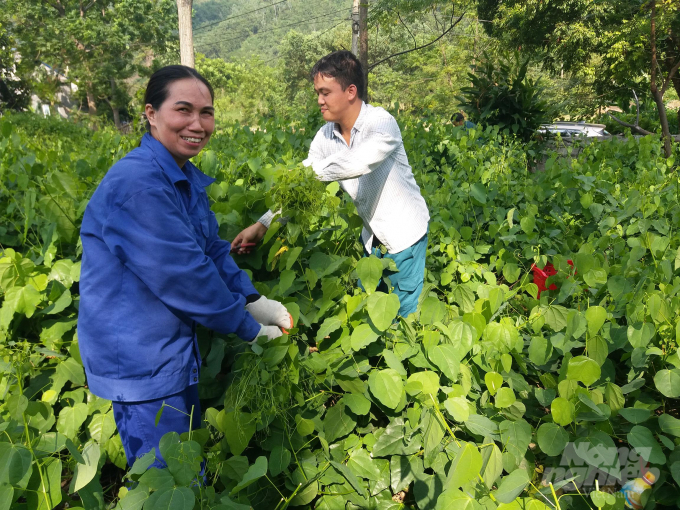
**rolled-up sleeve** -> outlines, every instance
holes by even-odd
[[[103,226],[102,237],[110,251],[135,275],[145,284],[156,297],[178,316],[184,316],[222,334],[234,333],[244,340],[252,340],[259,330],[259,325],[245,309],[245,299],[241,292],[244,284],[242,276],[229,270],[230,277],[225,282],[213,260],[205,254],[196,241],[192,228],[185,220],[172,192],[163,188],[148,188],[133,195],[109,215]],[[234,285],[233,289],[228,286],[228,281]],[[230,268],[229,262],[223,262]]]
[[[214,214],[210,214],[210,224],[209,229],[210,235],[207,240],[205,253],[214,263],[222,279],[230,290],[238,293],[245,297],[255,294],[259,294],[246,273],[238,267],[230,254],[231,248],[230,243],[221,239],[218,234],[219,226]]]
[[[401,136],[397,123],[390,117],[370,125],[365,125],[363,129],[367,130],[361,143],[351,148],[347,147],[325,158],[318,158],[316,150],[313,155],[310,146],[310,155],[306,162],[310,162],[313,169],[321,181],[336,181],[356,178],[369,173],[383,163],[401,144]]]

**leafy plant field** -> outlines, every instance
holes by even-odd
[[[231,238],[269,207],[283,206],[288,223],[275,222],[257,251],[237,261],[251,272],[259,291],[286,304],[296,322],[288,337],[250,348],[237,339],[198,330],[203,365],[199,387],[204,409],[201,426],[190,434],[166,436],[159,447],[169,467],[147,470],[153,454],[140,458],[128,472],[109,402],[88,392],[76,335],[80,249],[77,231],[89,196],[110,165],[138,143],[138,137],[69,128],[67,135],[22,118],[0,119],[0,282],[2,297],[0,312],[0,508],[235,509],[466,509],[623,508],[623,499],[609,495],[648,464],[658,476],[645,508],[679,507],[680,463],[680,315],[680,183],[673,159],[663,159],[661,144],[651,139],[591,143],[574,160],[548,154],[544,171],[532,172],[535,150],[505,140],[494,129],[465,131],[440,122],[402,121],[406,150],[431,212],[426,284],[417,314],[397,319],[398,298],[375,290],[380,278],[393,270],[375,258],[362,258],[358,238],[362,223],[336,184],[321,185],[298,166],[318,125],[270,124],[256,131],[234,125],[221,130],[195,163],[218,181],[209,188],[223,238]]]

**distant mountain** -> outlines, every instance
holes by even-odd
[[[329,30],[345,22],[349,28],[352,0],[194,0],[193,8],[194,12],[193,21],[195,45],[196,50],[211,58],[220,57],[226,60],[233,60],[250,57],[257,55],[267,62],[274,62],[278,54],[278,47],[283,37],[291,30],[306,33]]]

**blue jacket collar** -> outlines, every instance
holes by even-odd
[[[163,170],[171,179],[174,184],[180,181],[189,181],[204,188],[215,182],[215,179],[206,175],[197,168],[194,164],[189,161],[184,165],[183,169],[180,168],[172,156],[162,143],[152,137],[150,133],[145,133],[141,142],[141,147],[150,150],[154,153],[156,159]]]

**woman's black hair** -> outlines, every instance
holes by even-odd
[[[360,62],[354,54],[346,50],[340,50],[329,54],[321,58],[312,68],[311,75],[312,80],[318,75],[320,75],[334,78],[341,86],[343,91],[352,84],[356,86],[359,97],[363,97],[365,82],[364,73]]]
[[[167,99],[169,86],[174,82],[184,79],[191,78],[199,80],[208,88],[212,99],[214,102],[214,90],[208,81],[199,73],[193,68],[181,65],[171,65],[161,68],[152,74],[147,85],[144,98],[144,104],[150,104],[155,110],[159,109],[163,102]],[[146,125],[147,131],[150,131],[150,125],[147,120]]]

